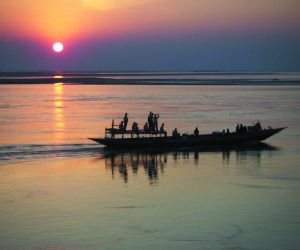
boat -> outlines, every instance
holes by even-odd
[[[115,127],[105,129],[105,137],[101,138],[87,138],[103,145],[108,148],[124,149],[133,148],[172,148],[187,147],[210,148],[214,148],[238,146],[240,145],[258,143],[265,140],[286,128],[287,127],[273,128],[270,127],[263,129],[256,124],[253,126],[249,126],[247,130],[242,132],[214,132],[210,134],[189,135],[187,134],[172,136],[167,136],[166,132],[155,132],[135,131],[128,130],[124,131],[114,128]]]

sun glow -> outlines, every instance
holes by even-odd
[[[60,42],[55,42],[53,45],[53,50],[58,53],[63,51],[64,47],[62,43]]]

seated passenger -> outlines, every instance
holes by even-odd
[[[121,123],[119,125],[119,129],[122,131],[124,131],[124,125],[122,120]]]
[[[139,128],[137,123],[136,122],[135,131],[137,133],[139,133]]]
[[[138,131],[138,124],[135,122],[133,122],[132,127],[132,132],[137,133]]]
[[[175,128],[172,133],[173,138],[174,137],[178,137],[180,135],[177,130],[177,128]]]
[[[144,126],[144,132],[149,132],[149,127],[147,121]]]
[[[197,126],[194,131],[194,135],[197,136],[199,135],[199,131]]]
[[[164,129],[164,124],[163,122],[160,128],[160,133],[164,133],[165,136],[167,136],[167,133]]]

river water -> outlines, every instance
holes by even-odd
[[[178,249],[299,249],[300,217],[300,86],[198,86],[68,85],[59,82],[55,84],[33,85],[0,85],[0,249]],[[192,132],[197,125],[201,134],[228,128],[233,131],[237,123],[250,124],[260,120],[264,127],[289,127],[269,140],[262,147],[242,148],[220,151],[205,150],[149,151],[109,152],[86,138],[104,135],[104,128],[110,126],[112,117],[118,123],[125,112],[129,112],[129,123],[136,121],[142,127],[149,111],[160,113],[159,122],[164,122],[169,134],[175,126],[181,132]]]

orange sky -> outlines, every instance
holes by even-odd
[[[1,33],[11,36],[43,37],[49,40],[61,40],[91,37],[98,37],[123,36],[129,33],[165,32],[198,31],[237,31],[245,29],[295,29],[300,26],[300,0],[225,0],[140,0],[11,0],[9,1],[0,1],[0,29]]]

